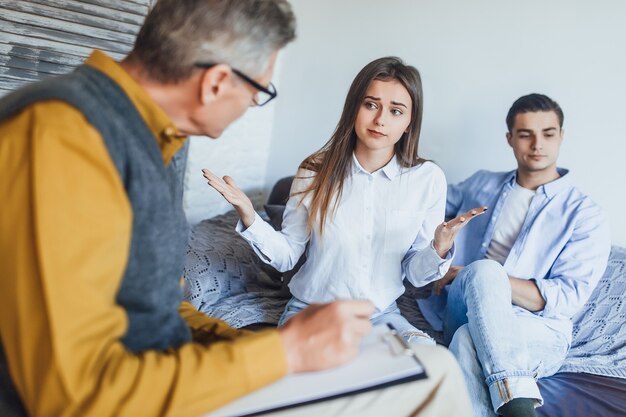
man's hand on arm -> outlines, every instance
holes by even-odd
[[[518,279],[520,278],[509,277],[512,295],[512,303],[533,312],[535,312],[543,310],[545,306],[545,301],[534,280]]]
[[[289,372],[302,372],[328,369],[342,364],[355,357],[358,353],[360,342],[363,336],[369,333],[372,327],[369,319],[374,310],[374,306],[368,301],[337,301],[332,303],[320,305],[314,304],[295,315],[279,330],[287,357]]]
[[[534,280],[529,280],[509,277],[512,294],[512,303],[533,312],[542,311],[545,306],[545,301],[538,288]],[[433,287],[433,294],[440,295],[443,288],[452,282],[463,268],[462,266],[451,266],[444,277],[436,281]]]
[[[432,290],[435,295],[440,295],[443,288],[454,280],[458,274],[458,273],[462,271],[464,267],[462,266],[450,266],[448,272],[440,279],[435,282]]]

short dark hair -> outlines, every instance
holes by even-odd
[[[514,124],[516,115],[521,113],[534,112],[545,112],[554,111],[559,120],[559,125],[561,129],[563,127],[564,115],[562,110],[558,103],[547,96],[542,94],[533,93],[528,95],[523,96],[517,99],[510,108],[506,117],[506,122],[509,132],[511,132]]]

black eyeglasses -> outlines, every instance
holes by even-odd
[[[263,106],[269,102],[277,96],[277,92],[275,87],[273,83],[269,83],[268,87],[264,87],[253,79],[236,69],[231,67],[232,71],[238,76],[257,90],[258,92],[253,99],[255,105],[259,106]],[[195,66],[201,68],[208,69],[218,64],[212,63],[196,63]]]

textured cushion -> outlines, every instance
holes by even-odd
[[[573,338],[571,348],[560,372],[585,372],[594,374],[626,378],[626,249],[614,246],[611,252],[605,273],[583,309],[573,318]]]
[[[573,337],[572,346],[559,372],[551,377],[540,379],[538,382],[545,404],[536,411],[540,417],[611,417],[626,416],[626,347],[626,249],[613,246],[605,273],[582,311],[574,317]]]
[[[242,327],[255,323],[265,323],[276,324],[284,308],[288,297],[282,289],[281,275],[276,270],[260,261],[247,242],[237,234],[234,228],[238,218],[236,212],[232,211],[201,222],[192,228],[189,240],[184,273],[184,288],[185,298],[199,310],[210,316],[220,318],[235,327]]]
[[[262,262],[243,238],[236,233],[235,226],[238,219],[236,212],[231,212],[202,221],[191,229],[184,273],[184,286],[185,298],[201,311],[213,317],[220,318],[235,327],[244,327],[258,323],[277,324],[290,295],[287,285],[291,277],[300,267],[304,260],[304,255],[294,269],[283,274]],[[265,209],[270,223],[276,230],[280,230],[283,215],[293,176],[279,180],[272,190]]]

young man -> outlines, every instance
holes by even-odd
[[[563,139],[563,113],[558,104],[545,95],[531,94],[515,100],[506,118],[508,130],[506,137],[517,161],[517,170],[503,173],[480,171],[458,185],[448,186],[446,217],[453,217],[468,207],[488,205],[492,215],[477,218],[460,231],[456,239],[457,251],[454,263],[461,266],[451,268],[447,275],[435,284],[435,295],[450,281],[443,329],[451,350],[459,361],[468,385],[476,416],[491,416],[494,412],[506,416],[536,416],[534,408],[543,402],[535,380],[556,373],[568,350],[572,328],[571,318],[584,305],[603,273],[610,249],[609,226],[604,212],[574,186],[567,169],[557,168],[557,160]],[[427,316],[434,297],[421,303]]]
[[[360,338],[370,330],[371,302],[346,301],[314,306],[300,313],[284,329],[255,333],[237,331],[200,313],[182,299],[180,283],[187,237],[187,228],[172,160],[190,134],[216,137],[251,106],[263,104],[277,95],[270,81],[278,51],[295,37],[294,16],[286,0],[160,0],[146,19],[131,54],[120,64],[97,50],[74,73],[23,88],[0,101],[0,194],[6,197],[0,215],[0,415],[63,416],[198,416],[279,378],[287,373],[324,369],[338,365],[357,355]],[[362,397],[330,402],[308,411],[326,416],[352,406],[358,412],[388,409],[386,399],[394,398],[394,415],[406,415],[422,409],[425,415],[464,413],[470,405],[465,394],[452,403],[447,399],[461,384],[461,375],[451,356],[437,349],[420,349],[431,378]]]

